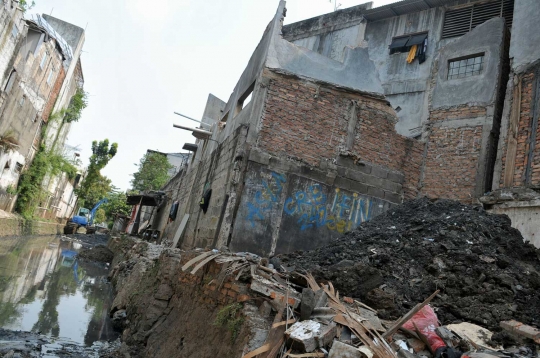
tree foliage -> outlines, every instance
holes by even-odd
[[[101,207],[105,210],[105,214],[108,220],[112,220],[115,214],[119,214],[128,215],[131,213],[131,206],[127,205],[127,196],[125,193],[116,191],[114,189],[107,195],[108,201]]]
[[[19,5],[23,10],[23,12],[27,12],[25,11],[32,9],[35,5],[35,1],[31,0],[33,1],[23,0],[19,0]]]
[[[92,143],[92,154],[90,157],[90,163],[87,170],[86,176],[76,192],[79,199],[79,205],[91,208],[111,190],[111,180],[100,174],[100,172],[117,153],[118,144],[114,143],[109,146],[109,139],[104,140],[99,142],[94,140]]]
[[[79,87],[76,91],[75,95],[71,99],[70,103],[64,115],[63,120],[66,123],[76,122],[80,119],[82,112],[88,105],[87,98],[87,93],[83,89]]]
[[[159,153],[151,152],[145,154],[141,159],[138,168],[139,168],[137,172],[133,174],[133,179],[130,181],[134,190],[139,191],[158,190],[168,181],[169,177],[168,171],[173,167],[168,161],[167,157]]]
[[[18,195],[16,210],[25,217],[29,218],[34,215],[35,210],[44,198],[45,192],[43,185],[43,181],[47,175],[57,175],[63,172],[71,179],[76,178],[77,170],[73,162],[65,158],[62,154],[58,153],[52,149],[47,150],[45,146],[42,144],[30,167],[21,177],[19,181],[18,189],[19,197]]]

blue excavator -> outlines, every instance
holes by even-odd
[[[108,202],[107,197],[101,200],[90,210],[86,208],[80,208],[77,214],[70,219],[64,227],[64,234],[75,234],[80,227],[86,227],[86,234],[92,234],[96,232],[96,228],[93,224],[94,219],[97,209],[103,204]]]

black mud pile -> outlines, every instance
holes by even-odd
[[[114,253],[104,245],[99,245],[94,247],[86,248],[81,249],[78,255],[80,258],[92,261],[107,263],[111,263],[114,257]]]
[[[468,321],[498,332],[501,320],[513,319],[540,327],[540,251],[525,243],[519,231],[510,226],[511,222],[506,216],[489,214],[481,208],[464,205],[453,201],[443,200],[432,202],[427,199],[419,199],[405,203],[362,225],[355,231],[344,235],[325,247],[309,252],[298,252],[280,256],[281,264],[311,271],[319,279],[332,281],[341,294],[359,298],[380,311],[378,317],[395,320],[438,289],[442,292],[431,303],[436,308],[439,320],[444,324]]]

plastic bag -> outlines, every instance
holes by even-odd
[[[437,334],[435,330],[439,325],[437,316],[433,310],[430,305],[426,305],[418,312],[408,321],[402,327],[415,332],[415,324],[418,329],[427,339],[430,345],[433,352],[434,352],[439,348],[446,346],[444,342]]]

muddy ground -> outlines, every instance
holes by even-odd
[[[437,290],[442,291],[431,304],[436,307],[439,320],[444,324],[466,321],[478,324],[494,331],[499,331],[499,321],[513,319],[540,327],[540,251],[524,241],[519,231],[511,227],[509,217],[489,214],[481,208],[469,206],[446,200],[431,201],[427,199],[418,199],[392,209],[328,245],[310,252],[298,252],[280,256],[281,264],[311,271],[320,279],[330,280],[342,294],[358,298],[379,310],[379,318],[396,319]]]

